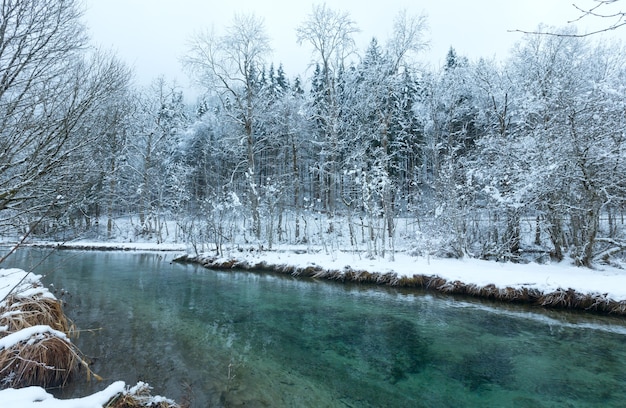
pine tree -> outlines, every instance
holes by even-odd
[[[286,77],[285,74],[282,63],[279,66],[277,71],[275,80],[278,92],[281,94],[283,94],[289,90],[289,82]]]
[[[456,68],[456,67],[458,63],[458,59],[456,51],[453,47],[450,47],[446,56],[446,63],[444,67],[445,70],[448,71],[453,69]]]
[[[294,96],[303,96],[305,93],[304,88],[303,90],[300,76],[297,76],[294,81],[294,84],[292,90]]]

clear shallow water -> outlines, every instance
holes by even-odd
[[[487,407],[622,407],[626,400],[626,319],[533,309],[378,287],[361,287],[264,274],[212,271],[189,265],[171,264],[172,254],[60,251],[52,254],[36,268],[36,273],[48,273],[45,282],[68,291],[66,311],[80,329],[99,329],[92,332],[82,332],[76,343],[86,355],[94,359],[93,370],[106,379],[104,383],[86,383],[81,379],[58,394],[64,397],[78,396],[99,390],[118,378],[134,385],[139,379],[153,385],[155,393],[180,400],[188,394],[195,407]],[[47,250],[24,250],[3,266],[33,267]]]

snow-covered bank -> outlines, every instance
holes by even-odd
[[[443,259],[416,257],[401,253],[396,253],[394,262],[387,259],[366,259],[354,253],[340,252],[329,254],[298,251],[246,251],[234,253],[228,257],[219,258],[207,254],[197,257],[189,255],[176,260],[200,263],[207,268],[261,270],[288,273],[295,276],[305,276],[338,280],[432,289],[447,293],[465,294],[508,301],[534,303],[549,307],[573,308],[626,315],[626,270],[605,266],[592,269],[577,267],[564,262],[546,265],[533,263],[527,264],[502,263],[472,259]]]
[[[124,391],[125,386],[124,382],[119,381],[113,383],[103,390],[99,392],[86,397],[66,400],[60,400],[56,399],[44,389],[40,387],[29,387],[17,389],[10,389],[0,390],[0,400],[8,407],[33,408],[102,408],[105,404],[116,396]]]
[[[111,251],[157,251],[161,252],[172,251],[185,251],[189,248],[184,244],[166,243],[156,244],[158,243],[140,242],[129,243],[121,242],[108,242],[86,241],[58,242],[50,241],[38,241],[24,245],[34,247],[44,247],[60,249],[90,250]]]
[[[41,275],[29,274],[20,269],[14,268],[10,269],[0,269],[0,302],[2,302],[11,292],[18,293],[22,296],[30,296],[37,295],[53,299],[55,298],[47,289],[41,285]]]
[[[40,408],[97,408],[140,407],[149,406],[165,408],[179,406],[172,401],[162,397],[153,397],[147,384],[139,382],[135,387],[126,387],[123,381],[115,382],[100,392],[81,398],[57,400],[42,387],[54,387],[66,385],[80,365],[85,368],[88,380],[93,374],[70,339],[71,326],[62,310],[60,303],[41,283],[41,276],[29,273],[20,269],[11,269],[0,269],[0,389],[0,403],[1,407]]]
[[[149,393],[151,389],[146,383],[140,382],[132,387],[126,386],[123,381],[116,381],[101,391],[85,397],[62,400],[55,398],[43,388],[35,386],[17,389],[10,388],[0,391],[0,401],[3,407],[36,408],[120,408],[140,407],[173,408],[180,407],[173,401],[160,396],[153,396]]]
[[[578,267],[567,261],[548,264],[530,263],[526,264],[506,263],[473,259],[448,259],[412,256],[402,252],[395,253],[393,261],[381,258],[368,259],[361,253],[350,251],[335,251],[329,253],[309,247],[285,246],[278,250],[231,250],[226,257],[216,257],[208,253],[199,256],[185,255],[176,260],[199,263],[209,268],[232,269],[265,270],[326,279],[425,288],[447,293],[463,294],[506,301],[533,303],[548,307],[571,308],[626,315],[626,270],[605,265],[599,265],[594,269]],[[52,247],[61,249],[162,251],[184,252],[188,249],[184,244],[119,243],[113,242],[81,241],[69,243],[39,242],[30,245]]]

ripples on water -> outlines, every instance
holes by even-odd
[[[542,407],[593,407],[622,406],[626,398],[626,326],[623,319],[566,312],[554,312],[390,288],[348,285],[245,272],[209,271],[195,266],[172,264],[170,254],[65,251],[52,254],[35,271],[47,274],[45,282],[69,291],[67,312],[80,329],[98,329],[82,333],[75,343],[93,360],[93,370],[106,378],[106,384],[77,382],[58,394],[64,397],[77,396],[102,389],[109,382],[121,379],[132,385],[141,380],[151,383],[156,393],[180,400],[187,394],[195,407],[219,406],[322,407],[480,407],[491,406]],[[23,250],[7,265],[25,268],[35,264],[47,251]]]

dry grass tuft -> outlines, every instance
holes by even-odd
[[[88,381],[93,377],[99,380],[99,376],[92,372],[74,344],[56,334],[47,332],[33,335],[28,340],[17,343],[11,347],[0,350],[0,388],[13,387],[22,387],[34,385],[45,387],[57,387],[66,385],[78,369],[82,367],[86,370],[86,376]],[[62,301],[39,294],[24,296],[18,293],[8,297],[0,306],[0,325],[3,329],[0,333],[1,338],[28,328],[36,326],[45,326],[69,336],[76,334],[75,327],[62,310]]]
[[[342,270],[329,270],[327,274],[327,279],[339,281],[345,282],[345,276]]]
[[[490,299],[496,298],[499,292],[497,287],[493,284],[489,284],[484,286],[480,289],[479,296],[487,298],[492,298]]]
[[[283,265],[281,265],[280,273],[292,275],[295,273],[296,269],[295,267],[287,264]]]
[[[434,289],[439,290],[439,288],[443,287],[447,282],[445,279],[437,276],[432,276],[428,278],[428,282],[426,284],[425,288],[430,289]]]
[[[626,301],[621,301],[619,302],[615,302],[606,309],[607,310],[611,313],[616,314],[622,315],[626,315]]]
[[[148,384],[140,383],[136,386],[128,389],[112,398],[109,402],[106,403],[103,408],[174,408],[182,408],[184,407],[170,400],[162,398],[156,398],[151,395],[151,388]]]
[[[362,270],[360,271],[354,271],[354,275],[353,279],[355,282],[364,283],[368,283],[372,282],[373,277],[371,273],[367,271]]]
[[[475,296],[476,297],[480,296],[480,295],[482,288],[479,286],[475,284],[468,284],[465,289],[467,294],[471,296]]]
[[[44,297],[37,295],[29,297],[23,297],[18,295],[10,295],[5,301],[0,308],[0,326],[6,326],[7,328],[5,333],[0,332],[0,338],[9,333],[18,331],[22,329],[38,325],[45,325],[69,335],[74,331],[74,327],[63,312],[61,301],[52,298]]]
[[[81,364],[85,364],[78,354],[72,343],[51,333],[42,333],[31,337],[28,341],[18,343],[12,347],[0,350],[0,389],[9,387],[16,388],[36,385],[44,387],[56,387],[66,385]]]
[[[391,286],[397,286],[399,281],[399,279],[396,273],[394,272],[388,272],[378,276],[376,283]]]
[[[440,291],[444,293],[457,294],[462,294],[466,293],[466,289],[467,287],[463,282],[457,280],[453,281],[449,281],[442,285],[436,288]]]
[[[423,275],[415,274],[411,277],[405,276],[400,277],[398,282],[398,286],[405,287],[424,288],[426,284],[427,277]]]
[[[559,288],[555,291],[550,293],[545,294],[539,299],[539,303],[543,306],[558,308],[567,308],[572,307],[575,293],[572,289],[564,290]]]

